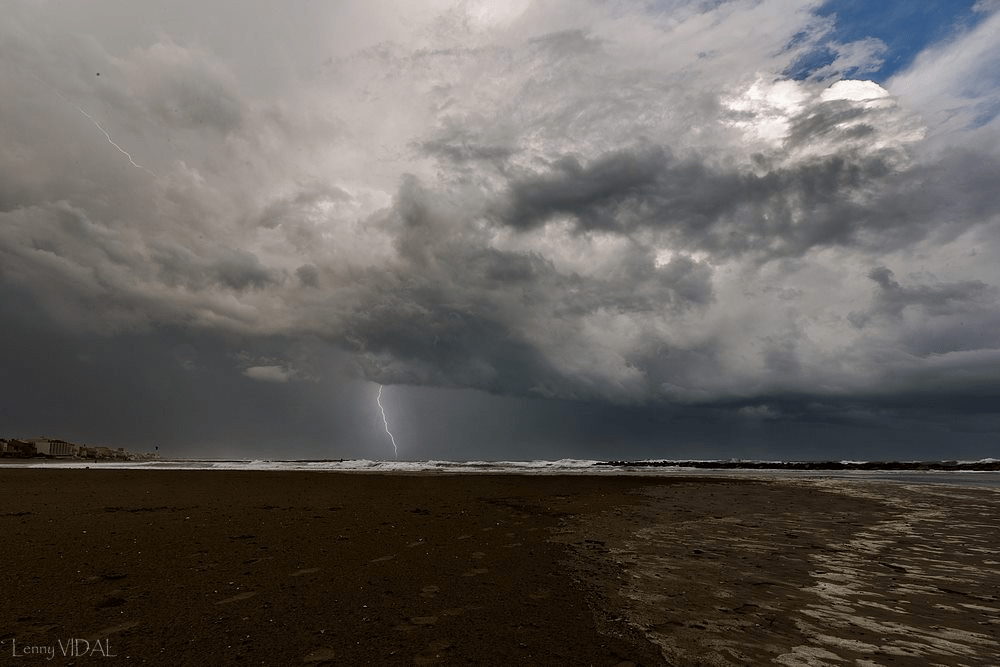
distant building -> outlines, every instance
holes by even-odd
[[[35,444],[29,441],[14,439],[0,439],[0,457],[30,458],[36,455],[36,449]]]
[[[59,439],[44,437],[22,439],[0,438],[0,457],[9,458],[30,458],[38,456],[49,458],[63,458],[70,457],[95,460],[134,460],[152,458],[158,458],[158,454],[136,454],[120,447],[115,449],[103,446],[90,446],[80,445]]]
[[[35,455],[35,448],[33,444],[29,442],[20,440],[10,440],[8,442],[12,449],[12,455],[23,457],[31,457]]]
[[[95,459],[114,459],[125,458],[124,450],[120,449],[115,450],[105,446],[94,447],[88,448],[89,456]]]
[[[48,457],[65,457],[76,456],[79,449],[78,445],[63,440],[44,438],[34,438],[27,441],[34,446],[35,454]]]

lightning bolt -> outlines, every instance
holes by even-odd
[[[110,135],[98,122],[93,116],[76,104],[72,104],[76,109],[93,123],[105,136],[108,142],[128,159],[129,163],[134,167],[141,169],[156,177],[156,174],[148,168],[136,163],[131,155],[112,139]]]
[[[384,407],[381,402],[383,387],[380,383],[377,398],[377,403],[381,412],[386,432],[389,436],[394,449],[394,457],[398,459],[398,449],[394,437],[389,428]]]
[[[106,138],[111,145],[127,158],[129,162],[133,167],[144,170],[155,178],[156,174],[150,169],[135,162],[132,156],[118,144],[113,140],[109,132],[103,128],[100,124],[93,116],[78,105],[71,101],[56,88],[46,82],[33,73],[28,72],[30,76],[50,90],[64,102],[74,108],[91,122]]]

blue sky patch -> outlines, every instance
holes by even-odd
[[[927,47],[974,26],[986,16],[986,12],[974,11],[975,0],[928,0],[920,2],[909,0],[889,0],[874,2],[867,0],[830,0],[817,11],[818,16],[835,18],[835,25],[822,44],[801,58],[789,68],[788,75],[799,80],[809,78],[835,61],[837,53],[831,45],[851,43],[868,38],[879,39],[885,46],[881,68],[860,72],[856,68],[829,74],[836,77],[861,76],[882,83],[894,74],[910,65],[918,54]]]

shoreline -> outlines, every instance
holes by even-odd
[[[0,602],[0,652],[23,646],[50,646],[69,637],[108,641],[117,661],[133,664],[352,664],[742,664],[750,663],[832,664],[882,653],[887,665],[957,661],[976,666],[997,663],[1000,608],[1000,526],[1000,493],[988,489],[916,486],[824,479],[767,480],[701,476],[380,474],[294,471],[178,471],[17,468],[0,467],[0,558],[5,596]]]

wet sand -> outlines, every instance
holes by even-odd
[[[407,475],[281,472],[0,469],[0,664],[232,664],[733,665],[1000,665],[1000,492],[994,490],[831,481],[757,481],[714,478],[640,478],[597,476]],[[101,647],[98,655],[70,659],[59,653],[70,637]],[[54,659],[24,651],[54,647]]]

